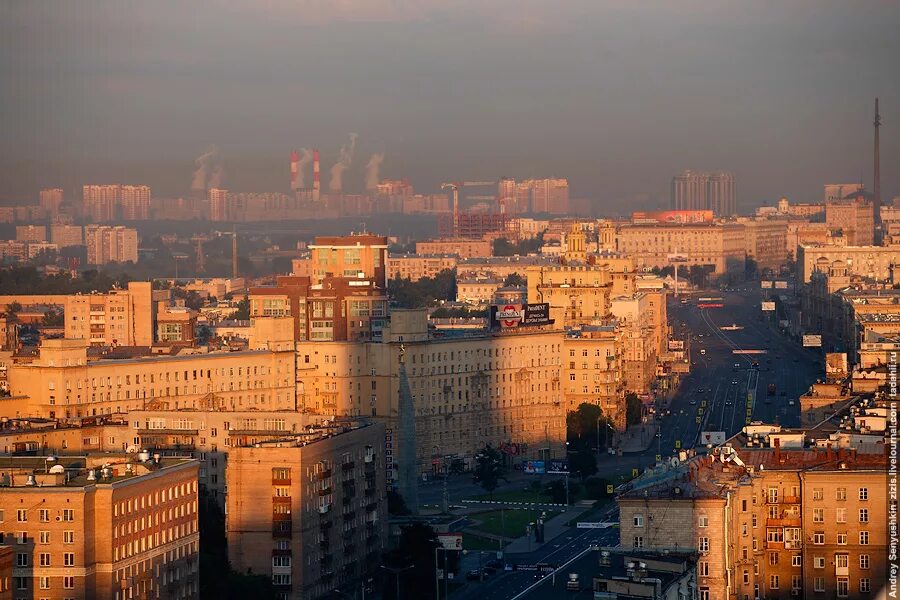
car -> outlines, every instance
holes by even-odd
[[[705,389],[703,388],[698,388],[697,393],[700,394],[704,393],[705,391]]]
[[[736,380],[732,380],[731,384],[733,385],[737,385],[738,383],[738,381]]]
[[[485,567],[497,569],[503,568],[504,564],[502,560],[494,558],[496,559],[490,559],[485,562]]]
[[[696,399],[691,399],[690,402],[691,405],[696,405],[697,403]]]
[[[795,401],[793,400],[789,400],[788,402],[788,406],[793,406],[795,405]]]
[[[728,406],[733,404],[733,401],[730,399],[726,399],[725,401],[725,405]]]
[[[472,581],[476,581],[481,579],[481,571],[478,569],[474,569],[469,571],[468,571],[466,576],[467,580]]]

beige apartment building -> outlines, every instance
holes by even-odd
[[[373,279],[378,287],[386,288],[388,272],[387,237],[364,233],[345,236],[319,236],[309,247],[311,253],[310,260],[311,279],[313,284],[321,284],[326,277]]]
[[[40,225],[16,225],[16,241],[27,242],[44,242],[48,240],[46,226]]]
[[[87,264],[92,265],[101,265],[116,262],[138,262],[138,234],[136,229],[119,226],[87,225],[84,230],[85,242],[87,249]]]
[[[284,437],[280,440],[230,450],[227,471],[228,490],[226,524],[230,565],[239,572],[251,572],[269,577],[281,597],[293,600],[321,598],[336,589],[354,589],[363,576],[375,574],[380,564],[387,533],[385,430],[381,424],[335,422],[332,426]]]
[[[885,453],[863,454],[854,450],[804,447],[804,432],[771,435],[772,426],[750,426],[761,430],[755,434],[740,434],[735,447],[726,446],[713,449],[711,455],[694,457],[668,472],[662,468],[632,482],[630,490],[619,496],[622,545],[638,548],[698,551],[698,597],[713,600],[852,598],[875,598],[885,580],[887,483],[884,473],[888,463]],[[769,442],[762,441],[764,432]]]
[[[800,278],[803,283],[808,283],[813,272],[820,271],[827,271],[829,267],[839,260],[847,270],[847,274],[882,281],[891,281],[894,265],[900,264],[900,246],[851,246],[841,247],[810,245],[798,247],[797,263],[800,274]]]
[[[479,304],[490,303],[496,292],[503,287],[503,280],[497,279],[457,279],[457,292],[456,297],[457,301],[472,304]]]
[[[777,272],[779,268],[787,262],[787,221],[778,219],[738,219],[744,227],[745,235],[745,251],[747,258],[754,260],[759,270],[770,269]]]
[[[615,325],[587,326],[567,332],[564,340],[563,359],[566,366],[563,386],[567,411],[574,411],[582,403],[597,404],[605,415],[612,419],[618,430],[624,430],[626,425],[624,397],[625,383],[622,364],[620,333]]]
[[[433,278],[442,271],[447,270],[456,271],[458,260],[456,256],[444,255],[425,256],[411,255],[391,256],[388,260],[389,279],[408,279],[413,282],[425,278]]]
[[[847,240],[847,246],[872,246],[875,242],[875,227],[874,204],[860,197],[855,199],[835,201],[827,203],[825,208],[826,224],[830,229],[840,229]],[[857,190],[856,194],[865,194]]]
[[[420,473],[440,468],[452,457],[468,461],[488,442],[496,447],[513,445],[521,451],[513,460],[563,455],[566,411],[560,379],[563,331],[539,330],[434,337],[429,336],[426,315],[423,310],[393,310],[390,328],[385,330],[382,342],[298,344],[297,354],[297,393],[299,410],[342,416],[367,416],[383,422],[387,428],[397,431],[400,381],[400,353],[405,353],[406,371],[416,410],[417,459]]]
[[[197,408],[212,397],[220,410],[289,410],[295,408],[294,377],[294,352],[290,349],[217,352],[180,355],[164,355],[131,359],[107,359],[87,361],[87,344],[83,340],[60,339],[43,341],[38,359],[29,364],[13,364],[8,367],[8,383],[13,399],[7,400],[10,418],[28,416],[65,419],[121,413],[144,408],[175,410]]]
[[[126,221],[147,220],[150,218],[151,190],[148,186],[142,185],[123,185],[121,189],[121,218]]]
[[[13,599],[49,598],[89,598],[117,600],[144,598],[184,599],[199,598],[199,541],[197,491],[197,462],[189,459],[169,458],[158,460],[148,456],[99,454],[84,457],[60,456],[49,462],[43,457],[5,457],[0,472],[0,528],[15,556],[11,571]]]
[[[679,264],[689,267],[695,265],[712,265],[714,276],[744,271],[746,247],[744,227],[737,223],[718,223],[713,224],[623,224],[618,227],[616,235],[616,249],[620,253],[631,258],[638,269],[672,266],[674,258]]]
[[[441,239],[416,242],[416,255],[451,255],[463,259],[479,257],[489,257],[493,255],[492,242],[488,240],[458,239],[446,239]]]
[[[79,225],[59,224],[55,223],[50,225],[50,241],[55,244],[60,248],[84,245],[83,228]]]
[[[86,340],[90,345],[117,346],[150,346],[154,343],[156,303],[168,299],[168,291],[162,290],[153,291],[151,282],[129,282],[126,289],[114,289],[106,293],[76,294],[64,296],[65,338]]]

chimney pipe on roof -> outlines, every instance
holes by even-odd
[[[780,462],[781,457],[780,438],[776,437],[774,440],[774,456],[776,462]]]
[[[832,444],[830,442],[826,445],[827,453],[827,457],[828,461],[832,461],[834,457],[832,448]]]

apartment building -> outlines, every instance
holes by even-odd
[[[121,190],[121,216],[124,221],[146,220],[150,219],[151,189],[147,186],[122,185]]]
[[[596,264],[580,265],[532,266],[526,270],[528,286],[528,301],[532,303],[550,303],[550,316],[558,326],[573,326],[610,318],[610,297],[633,294],[635,275],[632,263],[627,259],[597,259]]]
[[[64,419],[120,413],[147,408],[175,410],[197,408],[212,402],[219,410],[289,410],[295,408],[294,385],[294,352],[289,345],[283,349],[201,353],[181,355],[163,355],[131,359],[105,359],[88,361],[87,345],[84,340],[59,339],[43,341],[38,359],[28,364],[13,364],[8,367],[8,379],[11,395],[20,401],[7,400],[10,406],[8,416],[29,416]]]
[[[385,441],[385,430],[382,424],[337,422],[326,427],[315,428],[277,440],[230,449],[226,474],[228,486],[226,528],[230,564],[236,571],[267,575],[271,579],[281,599],[302,600],[320,598],[336,589],[354,588],[363,577],[377,572],[385,546],[387,529]]]
[[[563,332],[537,328],[526,331],[430,336],[425,310],[394,310],[381,341],[363,344],[342,342],[297,345],[297,382],[298,408],[314,413],[344,416],[365,416],[384,423],[387,429],[399,432],[400,356],[404,354],[407,379],[416,409],[416,449],[419,473],[442,469],[454,457],[471,463],[474,454],[488,442],[496,447],[512,444],[522,452],[512,460],[563,455],[566,411],[560,377]]]
[[[770,269],[776,272],[787,262],[787,222],[783,220],[771,219],[738,219],[744,227],[745,235],[745,251],[747,258],[753,260],[759,270]]]
[[[616,231],[616,249],[620,253],[631,258],[638,269],[672,266],[675,261],[684,266],[703,265],[713,266],[713,275],[744,272],[745,264],[745,234],[743,226],[737,223],[718,223],[710,224],[621,224]]]
[[[461,259],[466,259],[480,257],[491,257],[493,250],[491,241],[482,239],[461,239],[442,239],[416,242],[416,254],[421,256],[426,255],[448,255],[455,256]]]
[[[25,242],[46,242],[48,239],[46,226],[40,225],[17,225],[15,230],[16,232],[16,241]]]
[[[197,494],[197,461],[177,458],[156,459],[146,455],[103,455],[36,457],[6,457],[0,470],[0,529],[14,555],[12,574],[12,598],[105,598],[116,600],[135,598],[199,598],[199,540]]]
[[[58,218],[60,213],[60,209],[64,201],[64,191],[60,188],[49,188],[40,190],[39,197],[39,206],[45,211],[48,218],[52,221]]]
[[[617,429],[624,430],[626,425],[624,399],[625,384],[621,351],[620,333],[615,325],[587,326],[567,331],[563,346],[563,361],[566,367],[566,376],[562,382],[567,410],[572,412],[582,403],[596,404],[614,422]]]
[[[819,271],[825,271],[838,260],[847,268],[848,274],[881,281],[891,281],[894,265],[900,264],[900,246],[847,246],[843,247],[810,245],[801,245],[798,249],[797,260],[801,281],[805,283],[810,281],[812,273]]]
[[[888,465],[884,441],[874,444],[873,454],[846,448],[833,449],[826,432],[782,431],[776,426],[752,424],[723,447],[713,449],[709,455],[693,457],[673,468],[659,467],[636,480],[617,500],[620,509],[622,545],[642,548],[698,552],[698,597],[712,600],[764,598],[874,598],[885,581],[887,542],[887,480],[883,475]],[[807,440],[809,435],[825,438],[811,446]]]
[[[385,290],[375,279],[336,277],[326,275],[316,284],[313,277],[281,276],[277,277],[275,286],[255,287],[249,290],[250,316],[256,320],[289,317],[293,320],[293,340],[298,341],[363,341],[379,338],[388,316],[388,301]]]
[[[85,242],[87,249],[87,264],[92,265],[101,265],[116,262],[138,262],[138,237],[137,230],[121,226],[87,225],[84,230]]]
[[[492,279],[488,278],[484,279],[457,279],[457,288],[456,301],[472,304],[479,304],[490,303],[496,292],[502,288],[504,283],[502,279]]]
[[[117,219],[117,209],[121,199],[121,184],[106,184],[104,185],[83,185],[83,212],[85,217],[93,223],[111,222]]]
[[[829,201],[825,206],[826,225],[831,229],[840,229],[847,240],[847,246],[872,246],[875,242],[875,225],[874,204],[868,199],[868,195],[861,191],[857,191],[841,200]]]
[[[76,225],[72,225],[55,223],[50,225],[50,241],[55,244],[60,248],[84,245],[83,227]]]
[[[379,288],[387,288],[388,266],[387,237],[366,233],[360,233],[347,236],[324,236],[316,237],[314,243],[309,245],[312,283],[321,285],[326,277],[352,279],[356,278],[373,280]]]
[[[65,320],[64,332],[67,339],[81,339],[92,345],[121,346],[151,346],[154,341],[156,303],[168,299],[168,292],[164,290],[152,290],[152,282],[129,282],[126,289],[113,289],[106,293],[76,294],[64,296],[63,300]]]
[[[442,255],[428,255],[424,256],[412,255],[396,255],[388,257],[389,279],[408,279],[413,282],[425,278],[432,278],[444,270],[456,271],[458,260],[456,256]]]

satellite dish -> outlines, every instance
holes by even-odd
[[[65,467],[62,465],[58,464],[56,465],[55,465],[49,469],[49,473],[54,474],[60,474],[65,472]]]

